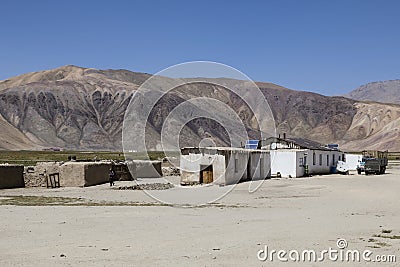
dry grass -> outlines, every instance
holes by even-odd
[[[376,237],[390,239],[400,239],[400,235],[386,235],[376,234],[372,236]]]
[[[0,163],[21,164],[26,166],[30,166],[34,165],[38,162],[51,161],[67,161],[69,156],[76,156],[77,160],[91,160],[95,159],[100,160],[125,160],[125,156],[123,152],[97,151],[0,151]],[[148,157],[152,160],[160,159],[164,157],[164,153],[162,152],[152,151],[148,153]],[[146,159],[147,155],[144,153],[130,153],[126,156],[130,159]]]
[[[224,208],[242,208],[247,206],[237,204],[235,205],[228,205],[217,203],[212,203],[204,205],[174,205],[165,203],[155,202],[126,202],[104,201],[95,201],[82,198],[62,197],[29,196],[18,195],[16,196],[0,196],[0,206],[4,205],[23,206],[131,206],[144,207],[155,206],[168,207],[191,208],[206,208],[210,207],[223,209]]]
[[[387,247],[392,246],[387,243],[383,242],[376,242],[378,243],[374,243],[378,246],[383,247]]]
[[[94,201],[81,198],[57,197],[31,196],[24,196],[20,195],[18,196],[2,196],[0,199],[0,205],[28,206],[169,206],[171,205],[160,203],[152,203],[130,202],[124,202],[102,201]]]

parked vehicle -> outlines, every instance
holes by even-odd
[[[348,175],[349,173],[349,168],[346,162],[342,161],[338,161],[337,164],[337,173],[341,174],[345,174]]]
[[[360,173],[364,172],[365,162],[367,160],[366,158],[362,158],[361,161],[360,160],[357,166],[357,170],[356,168],[358,174],[362,174]]]
[[[361,172],[365,172],[366,175],[373,174],[383,174],[385,173],[388,161],[388,151],[363,151],[363,156],[362,161],[357,169],[358,174],[361,174]]]
[[[384,171],[382,172],[381,167],[379,161],[380,160],[374,159],[368,159],[370,160],[366,161],[364,169],[365,169],[365,175],[374,174],[379,174],[383,173]]]

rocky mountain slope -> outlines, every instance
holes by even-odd
[[[352,99],[364,101],[369,100],[367,101],[372,101],[386,103],[400,104],[400,80],[390,80],[386,81],[382,81],[369,83],[358,88],[346,95],[345,96]]]
[[[68,66],[51,70],[25,74],[0,82],[0,149],[39,149],[51,147],[80,150],[121,150],[122,123],[126,109],[135,91],[151,75],[123,70],[100,70]],[[328,97],[312,93],[291,90],[269,83],[258,83],[272,110],[278,132],[293,136],[312,139],[324,143],[338,142],[342,148],[357,151],[369,148],[400,151],[400,106],[357,101],[342,97]],[[199,96],[212,97],[230,105],[239,115],[250,135],[256,138],[258,134],[251,110],[235,95],[216,86],[203,83],[196,83],[178,88],[161,99],[149,117],[148,132],[151,140],[149,144],[150,148],[158,149],[160,142],[160,131],[163,122],[174,107],[188,99]],[[212,137],[218,145],[229,145],[228,135],[221,125],[211,120],[201,118],[190,121],[181,131],[180,145],[197,145],[203,138]],[[207,112],[225,114],[222,106],[193,106],[193,110],[199,109]],[[228,123],[232,123],[228,116],[223,119]],[[223,82],[231,83],[235,81],[228,80]]]

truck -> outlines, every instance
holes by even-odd
[[[388,151],[363,151],[362,154],[362,160],[357,168],[358,175],[362,173],[360,172],[365,172],[365,175],[374,174],[383,174],[385,173],[388,161]]]

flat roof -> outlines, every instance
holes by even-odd
[[[1,165],[0,163],[0,167],[12,167],[21,166],[25,166],[21,164],[16,164],[2,163]]]
[[[269,152],[269,150],[259,149],[251,149],[232,147],[185,147],[180,150],[182,150],[199,149],[212,150],[229,151],[238,151],[255,152]]]

